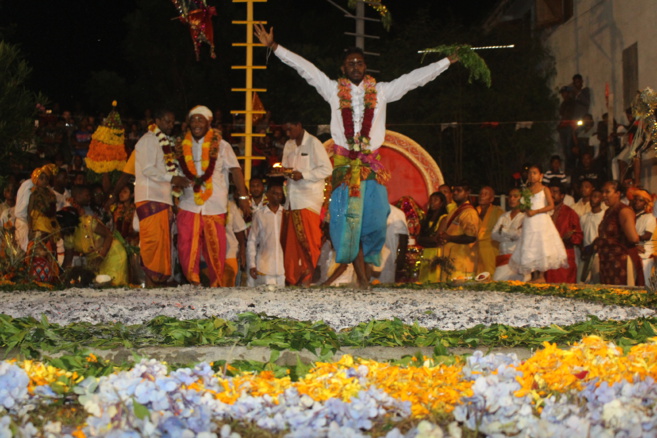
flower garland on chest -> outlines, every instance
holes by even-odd
[[[179,156],[178,160],[183,173],[193,184],[194,201],[198,205],[203,205],[211,196],[213,192],[212,178],[219,153],[219,145],[222,138],[216,130],[210,128],[203,139],[201,155],[201,167],[204,175],[198,176],[192,150],[193,141],[191,131],[188,131],[178,149]]]
[[[367,74],[363,80],[365,90],[364,97],[364,112],[362,118],[361,128],[359,133],[355,133],[354,122],[353,106],[351,90],[351,81],[346,78],[342,78],[338,79],[338,95],[340,103],[340,108],[343,124],[345,136],[350,150],[358,152],[368,147],[370,143],[370,131],[372,126],[372,122],[377,103],[376,80]]]
[[[148,126],[148,131],[154,134],[157,138],[164,155],[165,166],[167,173],[173,175],[177,175],[177,170],[178,164],[176,158],[176,152],[168,136],[167,136],[161,131],[157,125],[153,123]]]

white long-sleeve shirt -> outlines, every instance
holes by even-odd
[[[414,70],[390,82],[377,82],[376,86],[377,94],[377,103],[370,132],[370,144],[368,148],[373,152],[382,145],[385,138],[386,108],[387,104],[401,99],[407,92],[424,85],[433,80],[450,66],[449,58],[444,59]],[[338,95],[338,84],[336,80],[332,80],[308,60],[286,49],[279,44],[274,53],[283,62],[293,68],[311,85],[316,88],[320,95],[329,103],[331,110],[331,135],[335,143],[340,146],[347,147],[347,140],[345,136]],[[364,107],[364,96],[365,92],[364,83],[362,82],[358,85],[351,83],[352,107],[354,119],[354,133],[360,132]]]
[[[228,211],[225,228],[226,232],[227,247],[226,252],[226,259],[236,259],[239,248],[239,243],[236,236],[237,233],[244,231],[248,228],[243,218],[241,211],[234,201],[230,200],[228,203]]]
[[[603,219],[605,213],[604,209],[599,212],[595,213],[591,211],[583,215],[580,220],[580,223],[583,234],[583,246],[585,247],[591,245],[598,235],[599,226]]]
[[[300,145],[293,139],[287,141],[284,148],[281,166],[301,172],[303,179],[296,181],[290,178],[287,179],[287,188],[288,194],[286,208],[293,210],[309,209],[319,215],[324,199],[325,178],[332,174],[332,165],[322,143],[315,137],[305,131]]]
[[[135,185],[134,196],[135,202],[150,201],[161,202],[167,204],[172,205],[171,187],[171,180],[173,176],[167,172],[162,148],[155,134],[148,132],[141,137],[135,147],[136,154],[135,159]]]
[[[644,213],[639,216],[637,216],[635,226],[637,232],[640,237],[647,232],[653,234],[657,225],[656,219],[652,214],[648,213]],[[647,259],[651,257],[653,253],[653,243],[652,238],[647,241],[641,241],[640,245],[644,247],[644,252],[639,252],[639,256],[643,259]]]
[[[516,247],[519,238],[522,232],[522,225],[525,215],[521,212],[516,215],[512,220],[511,215],[511,210],[503,214],[498,220],[491,233],[491,239],[499,242],[499,255],[505,255],[512,254]]]
[[[247,242],[247,269],[255,267],[259,273],[272,276],[284,275],[285,271],[284,268],[283,251],[280,240],[283,216],[283,207],[279,206],[278,210],[274,213],[268,205],[257,210],[253,215],[252,223]]]
[[[213,191],[211,195],[202,206],[195,203],[194,199],[193,184],[185,188],[181,197],[179,207],[184,210],[205,215],[219,215],[227,212],[229,179],[230,169],[235,168],[239,168],[239,163],[233,150],[229,143],[221,139],[219,146],[219,151],[212,178]],[[193,139],[192,146],[192,150],[196,167],[196,172],[199,177],[203,175],[201,160],[202,146],[203,138],[197,141]]]
[[[399,235],[408,235],[408,231],[407,220],[404,212],[400,209],[393,205],[390,205],[390,213],[387,219],[386,240],[381,253],[381,264],[379,267],[373,266],[373,271],[382,272],[378,278],[381,283],[395,283],[397,253],[399,246]]]
[[[28,211],[29,201],[32,190],[34,186],[30,178],[29,178],[22,182],[18,189],[16,197],[15,214],[16,218],[21,220],[27,223],[28,217]]]

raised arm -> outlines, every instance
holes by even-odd
[[[436,78],[441,74],[448,69],[452,62],[456,62],[457,58],[452,59],[448,58],[444,58],[436,62],[416,69],[389,82],[379,83],[377,90],[384,94],[387,102],[393,102],[402,98],[405,94],[414,89],[425,85]]]
[[[271,49],[280,60],[297,71],[301,77],[317,90],[322,97],[327,101],[335,94],[336,87],[335,82],[331,80],[328,76],[309,61],[302,57],[286,49],[275,42],[273,34],[273,27],[268,31],[261,25],[255,24],[255,35],[263,45]]]

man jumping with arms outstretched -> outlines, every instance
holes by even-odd
[[[379,265],[381,250],[385,242],[387,217],[390,211],[385,184],[390,179],[390,173],[384,169],[377,153],[385,138],[386,104],[399,100],[409,91],[424,85],[433,80],[458,59],[454,56],[417,69],[390,82],[378,82],[366,73],[366,65],[363,51],[356,47],[345,50],[341,68],[344,77],[332,80],[309,61],[279,45],[274,39],[272,27],[268,32],[262,25],[256,25],[255,35],[263,45],[271,49],[280,60],[296,70],[331,105],[331,135],[335,143],[334,152],[333,188],[329,207],[330,217],[330,235],[335,249],[337,263],[353,263],[360,287],[367,288],[369,284],[365,269],[365,262]]]

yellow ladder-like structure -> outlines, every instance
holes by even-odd
[[[232,70],[245,70],[246,76],[246,81],[245,88],[232,88],[231,91],[245,93],[245,109],[231,111],[231,114],[244,114],[245,124],[245,128],[244,133],[233,133],[232,135],[238,137],[245,137],[245,155],[237,158],[245,160],[244,171],[244,177],[247,184],[251,177],[252,160],[256,160],[265,159],[265,157],[256,156],[252,156],[253,137],[264,137],[265,134],[253,133],[253,114],[265,114],[265,110],[253,110],[253,92],[266,92],[266,89],[260,88],[253,88],[253,70],[265,70],[267,66],[253,65],[253,47],[265,47],[258,42],[254,44],[254,24],[267,24],[267,21],[254,21],[254,3],[264,3],[268,0],[231,0],[235,3],[245,3],[247,8],[247,15],[246,20],[233,20],[232,23],[246,26],[246,42],[242,43],[232,43],[233,47],[246,47],[246,61],[245,65],[232,66]]]

